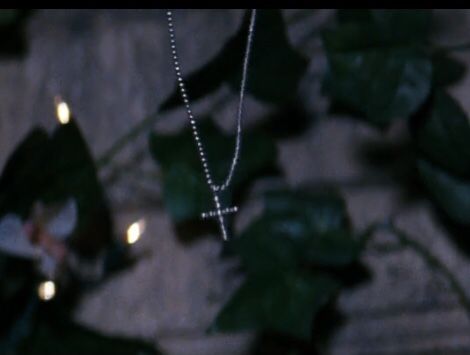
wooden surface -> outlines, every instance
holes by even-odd
[[[22,60],[0,61],[0,166],[28,130],[36,123],[51,128],[55,125],[53,97],[60,94],[71,106],[95,155],[99,156],[121,135],[155,109],[174,87],[164,15],[161,11],[50,10],[36,12],[28,28],[30,53]],[[146,138],[144,134],[118,157],[117,163],[122,166],[132,163],[127,173],[107,187],[116,216],[117,230],[123,232],[129,223],[144,216],[149,226],[141,242],[135,245],[135,252],[144,255],[140,263],[103,285],[85,299],[76,312],[77,319],[104,332],[139,336],[157,342],[170,354],[245,354],[251,338],[251,334],[206,336],[204,332],[215,313],[239,281],[228,273],[230,265],[219,258],[220,241],[213,237],[183,245],[177,240],[169,217],[157,202],[159,191],[157,183],[147,182],[144,193],[136,186],[134,169],[155,169],[148,156],[137,162],[134,155],[145,148]],[[320,94],[319,78],[326,65],[318,39],[306,41],[307,36],[330,18],[331,11],[315,11],[304,20],[291,26],[289,34],[294,44],[311,58],[308,76],[302,84],[301,95],[312,114],[320,118],[316,125],[294,140],[282,142],[280,160],[291,185],[330,179],[342,182],[354,225],[360,230],[373,221],[396,215],[401,226],[426,245],[455,272],[470,294],[469,262],[450,242],[441,226],[435,222],[430,208],[425,203],[406,205],[399,190],[388,184],[360,184],[365,178],[386,179],[385,173],[372,168],[359,159],[359,146],[395,139],[403,134],[403,127],[399,124],[383,138],[370,128],[343,117],[325,117],[326,101]],[[332,354],[470,354],[470,322],[442,276],[431,271],[414,252],[409,250],[381,253],[371,247],[363,258],[374,274],[370,282],[341,296],[340,305],[349,318],[336,334],[331,345]],[[241,12],[237,10],[176,11],[177,38],[184,72],[192,71],[210,59],[239,24]],[[230,129],[237,97],[223,88],[196,106],[198,112],[214,108],[215,115],[224,128]],[[468,12],[445,12],[441,13],[444,22],[457,18],[462,24],[441,35],[440,40],[464,38],[469,32]],[[172,130],[185,123],[181,110],[161,117],[155,127],[160,130]],[[248,124],[270,109],[253,100],[248,101]],[[467,94],[470,82],[467,77],[454,91],[469,112],[470,105]],[[247,208],[242,219],[247,220],[256,209],[256,205]],[[285,11],[286,18],[294,17],[298,10]],[[468,62],[470,57],[463,52],[462,58]],[[380,235],[379,240],[390,236]]]

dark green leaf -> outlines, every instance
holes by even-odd
[[[33,202],[38,199],[45,183],[43,175],[44,171],[44,166],[47,162],[46,156],[47,154],[49,138],[45,131],[37,128],[32,130],[28,135],[18,146],[6,162],[3,172],[0,178],[0,216],[10,212],[26,217]]]
[[[314,192],[306,190],[277,190],[267,192],[265,196],[265,210],[268,214],[280,217],[295,214],[304,216],[306,221],[314,233],[321,233],[349,226],[346,213],[346,207],[344,201],[340,195],[333,191],[318,192]]]
[[[296,92],[298,83],[307,68],[307,61],[290,46],[281,12],[277,10],[258,10],[256,29],[253,40],[252,53],[250,59],[249,76],[247,86],[247,90],[258,99],[274,103],[287,102]],[[241,77],[242,61],[245,50],[249,19],[249,13],[247,13],[239,30],[225,45],[218,55],[202,68],[188,76],[186,80],[187,88],[191,98],[195,100],[199,99],[213,91],[227,81],[233,89],[239,90]],[[181,104],[179,93],[176,89],[171,96],[162,104],[161,109],[166,110]]]
[[[325,90],[339,103],[363,114],[368,122],[379,127],[386,127],[393,119],[407,117],[416,111],[426,98],[430,89],[432,74],[432,65],[430,57],[422,48],[422,42],[426,33],[428,15],[421,12],[405,11],[396,12],[380,11],[372,11],[369,21],[348,22],[324,33],[323,39],[327,54],[329,68],[324,83]],[[396,23],[401,23],[407,26],[398,28]],[[416,19],[418,28],[413,25]]]
[[[338,9],[337,12],[337,19],[339,23],[358,22],[369,22],[373,19],[372,18],[371,10],[367,9]]]
[[[265,213],[249,225],[239,238],[233,240],[230,245],[240,258],[245,269],[251,273],[263,273],[269,271],[279,271],[289,269],[296,269],[305,265],[340,266],[349,264],[355,260],[359,253],[359,243],[353,237],[348,224],[344,202],[338,195],[331,193],[311,193],[307,191],[285,191],[274,191],[267,195]]]
[[[59,125],[50,138],[44,130],[38,129],[33,130],[11,155],[0,178],[0,216],[9,213],[19,213],[24,219],[28,216],[33,203],[38,200],[48,203],[64,201],[71,196],[77,200],[79,218],[77,227],[72,238],[72,242],[78,251],[90,254],[95,253],[103,247],[112,238],[112,226],[110,213],[108,208],[103,189],[99,181],[93,159],[76,123],[73,119],[68,125]]]
[[[36,281],[33,264],[32,260],[26,260],[17,258],[13,258],[5,255],[0,255],[0,303],[9,307],[3,307],[0,313],[0,354],[8,354],[16,349],[18,343],[21,339],[29,334],[33,325],[32,316],[35,312],[35,308],[32,303],[36,301],[35,290],[34,286]],[[34,300],[31,302],[32,296]]]
[[[163,181],[163,198],[166,207],[175,221],[178,222],[193,218],[205,211],[212,210],[213,208],[212,196],[206,182],[201,177],[198,170],[184,164],[180,164],[176,163],[172,165],[164,172]]]
[[[238,238],[229,241],[229,246],[241,259],[244,269],[250,273],[254,274],[275,271],[281,271],[289,269],[297,269],[299,262],[299,255],[298,244],[293,239],[292,235],[294,231],[298,233],[300,228],[305,233],[303,224],[298,225],[291,221],[280,221],[270,216],[263,216],[250,224]],[[275,229],[290,229],[291,233],[284,233]]]
[[[358,259],[361,249],[360,243],[352,237],[350,231],[342,230],[337,230],[318,235],[317,237],[310,240],[306,244],[302,254],[303,259],[316,265],[337,267],[349,265]]]
[[[422,180],[437,203],[447,214],[453,221],[463,224],[470,224],[470,183],[468,180],[464,180],[452,175],[434,165],[421,159],[418,163],[418,167]]]
[[[466,68],[464,64],[458,60],[449,56],[447,52],[443,51],[435,52],[432,57],[433,73],[433,84],[437,86],[446,86],[451,85],[457,82],[462,79],[466,72]]]
[[[11,24],[15,22],[18,18],[20,14],[19,10],[17,9],[1,9],[0,12],[0,25],[3,26]]]
[[[204,178],[202,166],[199,159],[190,128],[179,133],[170,135],[156,134],[151,134],[149,140],[150,149],[153,157],[160,166],[163,174],[163,195],[165,204],[172,217],[179,222],[195,218],[208,209],[213,209],[211,193]],[[246,132],[243,137],[240,162],[232,181],[232,186],[236,190],[244,184],[258,175],[275,167],[277,157],[276,148],[273,141],[262,132]],[[235,142],[234,136],[226,135],[217,128],[211,120],[203,120],[199,126],[200,135],[203,142],[211,170],[216,182],[222,181],[228,172]],[[232,199],[228,193],[224,196],[224,203],[229,203]]]
[[[431,11],[424,9],[417,10],[401,9],[342,9],[337,12],[338,19],[341,24],[350,23],[365,25],[364,28],[372,28],[376,31],[372,33],[365,33],[367,39],[372,37],[381,38],[381,42],[400,44],[421,41],[429,36],[432,17]]]
[[[30,9],[0,9],[0,56],[6,56],[8,57],[20,55],[24,55],[27,49],[26,42],[26,37],[25,24],[27,19],[34,10]]]
[[[432,104],[429,113],[423,119],[420,125],[416,130],[416,142],[421,153],[428,159],[453,174],[470,177],[470,126],[468,117],[458,103],[450,96],[443,91],[437,91],[432,98]]]
[[[49,164],[51,179],[44,192],[44,197],[46,201],[62,200],[71,195],[77,200],[79,218],[77,227],[72,240],[77,248],[84,253],[96,253],[112,240],[112,221],[104,190],[99,180],[93,158],[75,120],[67,124],[58,126],[51,137],[49,157],[54,157]]]
[[[212,327],[213,331],[267,330],[273,330],[292,335],[307,340],[311,338],[313,318],[318,311],[335,293],[339,286],[335,280],[327,276],[296,273],[285,273],[281,275],[266,274],[266,275],[250,275],[218,315]]]
[[[23,347],[20,354],[29,355],[74,355],[93,354],[134,355],[154,355],[159,353],[154,346],[139,340],[122,338],[114,336],[106,336],[73,323],[49,324],[43,320],[37,326],[32,336],[28,338]]]

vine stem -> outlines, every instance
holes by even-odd
[[[423,259],[430,267],[439,271],[445,276],[448,281],[451,288],[457,296],[460,304],[464,309],[469,319],[470,319],[470,300],[467,296],[465,289],[450,269],[425,246],[411,237],[403,230],[397,227],[392,222],[380,222],[369,227],[365,234],[365,236],[362,241],[364,245],[371,239],[375,231],[382,230],[390,232],[396,237],[398,242],[403,246],[412,249],[417,254],[423,258]]]
[[[118,139],[115,142],[102,156],[97,159],[96,164],[97,168],[101,169],[107,166],[118,153],[129,143],[138,137],[140,134],[153,125],[160,116],[156,110],[152,113],[136,124],[128,131],[122,136]]]

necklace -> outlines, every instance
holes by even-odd
[[[230,168],[224,181],[219,185],[214,182],[212,177],[207,158],[197,127],[197,123],[193,115],[189,101],[187,90],[181,72],[179,60],[177,52],[172,11],[167,11],[168,30],[169,30],[171,50],[174,68],[176,74],[179,90],[185,107],[204,173],[206,181],[212,193],[215,209],[201,214],[201,219],[216,218],[218,222],[223,239],[227,241],[228,237],[224,216],[230,214],[238,212],[237,206],[222,208],[220,200],[219,193],[229,187],[236,167],[238,163],[241,143],[241,124],[248,65],[250,55],[256,15],[256,9],[252,9],[251,13],[247,40],[243,64],[239,98],[239,102],[236,119],[237,128],[235,146]]]

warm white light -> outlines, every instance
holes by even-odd
[[[41,282],[38,287],[38,295],[40,299],[44,301],[48,301],[54,298],[56,293],[56,286],[54,282],[49,280],[47,281]]]
[[[133,244],[137,242],[139,240],[145,229],[145,220],[142,219],[138,221],[133,223],[128,227],[127,232],[127,243],[129,244]]]
[[[69,123],[70,119],[70,110],[67,104],[63,101],[60,98],[56,97],[56,111],[57,117],[59,121],[61,124],[65,124]]]

